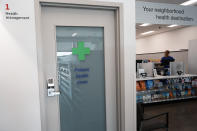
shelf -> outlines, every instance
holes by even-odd
[[[143,104],[150,104],[164,102],[168,102],[173,101],[182,100],[193,99],[197,98],[197,96],[187,96],[189,97],[175,98],[162,100],[158,100],[147,102],[143,102]]]
[[[137,95],[147,94],[155,92],[166,92],[171,90],[166,88],[160,88],[162,89],[157,89],[149,90],[141,91],[137,91]]]
[[[197,75],[187,74],[179,76],[162,76],[152,77],[140,78],[136,78],[136,81],[140,81],[151,80],[155,80],[168,79],[180,78],[193,77],[197,77]]]

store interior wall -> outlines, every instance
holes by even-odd
[[[197,74],[197,65],[196,67],[197,63],[197,56],[196,58],[197,54],[197,49],[196,51],[197,47],[197,39],[195,39],[190,41],[189,42],[189,48],[188,57],[188,61],[189,73],[194,74],[194,73]]]
[[[159,59],[164,55],[164,51],[166,50],[170,50],[171,54],[170,55],[174,57],[177,61],[183,61],[187,70],[190,65],[191,66],[196,67],[197,61],[196,57],[197,55],[197,40],[191,42],[191,39],[192,40],[196,39],[197,29],[197,27],[184,27],[186,28],[178,29],[173,31],[145,37],[136,40],[136,47],[137,59]],[[164,112],[170,112],[169,118],[170,128],[172,130],[196,130],[195,123],[192,124],[193,119],[192,118],[193,115],[195,119],[195,114],[191,113],[191,116],[188,116],[188,111],[193,112],[192,108],[196,109],[195,102],[196,101],[190,101],[194,103],[190,104],[189,101],[185,103],[182,103],[176,102],[171,105],[161,104],[150,105],[150,108],[145,109],[145,114],[156,114]],[[168,3],[179,2],[179,0],[167,1],[169,0],[141,0],[144,1],[148,1],[165,3],[170,2]],[[192,71],[190,71],[189,73],[193,74],[197,72],[190,72]],[[178,127],[180,124],[182,120],[182,126]],[[175,111],[172,110],[172,107],[175,108]],[[164,110],[165,108],[169,108],[169,110]],[[186,69],[186,73],[188,73],[188,69],[187,71]],[[195,71],[197,70],[195,67]],[[172,115],[176,114],[176,116]],[[180,111],[176,111],[179,110],[180,108]],[[189,55],[189,60],[188,58]]]
[[[41,131],[40,114],[39,93],[37,67],[37,59],[35,31],[34,8],[34,0],[1,0],[0,3],[0,58],[1,62],[0,67],[0,79],[1,83],[0,90],[0,131]],[[31,18],[28,20],[5,20],[5,4],[9,4],[10,12],[17,12],[21,16],[26,16]]]
[[[154,35],[141,38],[137,39],[136,42],[136,53],[139,54],[150,53],[163,52],[166,50],[175,51],[179,51],[183,49],[188,49],[189,41],[195,39],[196,39],[197,30],[197,26],[190,26],[192,27],[187,27],[175,30],[168,32],[166,32],[159,34]]]

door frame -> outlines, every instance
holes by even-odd
[[[46,122],[45,105],[44,100],[46,89],[42,87],[46,86],[45,85],[45,81],[43,77],[44,72],[43,68],[42,57],[42,35],[41,30],[42,32],[41,21],[41,10],[42,6],[46,6],[74,8],[89,9],[106,10],[110,10],[115,12],[115,26],[116,33],[115,31],[116,43],[116,72],[117,70],[116,83],[117,87],[116,87],[117,115],[117,131],[125,131],[125,115],[127,114],[125,111],[125,95],[124,74],[124,51],[124,45],[123,36],[124,38],[123,29],[123,7],[122,3],[112,2],[102,2],[86,0],[76,0],[78,1],[70,0],[35,0],[35,11],[36,33],[36,38],[37,54],[38,64],[37,62],[38,68],[38,73],[39,89],[40,103],[41,121],[41,125],[42,131],[47,131],[46,129],[47,124]]]

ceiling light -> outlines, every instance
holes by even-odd
[[[152,25],[148,23],[143,23],[145,24],[138,25],[144,27]]]
[[[141,35],[145,35],[150,34],[156,32],[154,31],[149,31],[147,32],[141,33]]]
[[[57,56],[65,56],[72,55],[72,52],[57,52]]]
[[[73,37],[77,36],[77,33],[73,33],[72,36]]]
[[[174,27],[177,27],[179,25],[174,25],[176,24],[172,25],[166,26],[172,28]]]
[[[197,3],[197,0],[190,0],[188,1],[187,1],[181,4],[181,5],[185,6],[192,5],[196,3]]]

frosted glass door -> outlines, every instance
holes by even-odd
[[[57,66],[58,76],[58,84],[61,94],[59,98],[60,112],[60,121],[61,131],[106,131],[106,115],[105,92],[105,80],[104,57],[104,28],[100,27],[67,27],[57,26],[56,29]]]

